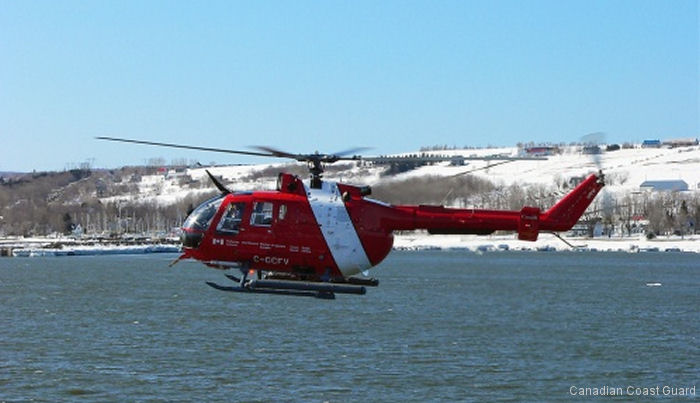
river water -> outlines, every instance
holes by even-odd
[[[662,399],[677,400],[700,380],[700,255],[676,253],[601,253],[503,252],[482,254],[440,251],[432,252],[395,252],[371,273],[381,281],[364,296],[339,295],[335,301],[298,297],[228,293],[209,288],[203,281],[228,282],[222,273],[194,263],[181,263],[170,269],[167,265],[176,255],[152,255],[0,259],[0,401],[394,401],[551,401],[588,400],[593,393],[621,389],[627,397],[657,388]]]

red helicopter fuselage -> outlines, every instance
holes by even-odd
[[[183,226],[183,258],[193,258],[213,267],[222,269],[235,268],[246,270],[290,273],[299,278],[312,281],[343,279],[368,269],[380,263],[391,252],[394,231],[423,229],[432,234],[472,234],[485,235],[500,230],[517,232],[519,239],[532,241],[536,240],[540,231],[567,231],[574,225],[604,185],[601,175],[592,174],[550,209],[542,212],[538,207],[524,207],[519,211],[446,208],[442,206],[414,205],[392,205],[368,198],[369,188],[324,181],[313,185],[289,174],[279,174],[277,190],[224,194],[205,202],[192,212]]]

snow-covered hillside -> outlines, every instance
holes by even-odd
[[[548,186],[584,176],[597,170],[596,162],[593,157],[582,153],[579,146],[563,147],[562,153],[540,161],[514,161],[498,165],[493,161],[468,161],[462,166],[454,166],[447,162],[424,166],[393,176],[381,175],[387,166],[369,164],[364,162],[338,163],[342,169],[328,169],[324,178],[348,183],[374,185],[388,181],[398,181],[414,177],[437,176],[451,176],[469,174],[487,179],[497,185],[509,186],[514,184],[525,187],[536,184]],[[155,201],[164,206],[193,194],[202,194],[215,189],[208,179],[205,170],[223,179],[230,188],[237,190],[273,189],[275,185],[275,172],[292,170],[305,177],[305,164],[276,163],[244,166],[239,165],[191,168],[183,172],[165,171],[157,175],[143,176],[138,184],[138,193],[112,197],[104,200]],[[616,194],[640,192],[640,185],[646,180],[681,180],[687,183],[689,191],[698,192],[700,184],[700,146],[673,148],[642,148],[638,146],[634,148],[605,152],[598,156],[606,179],[606,191]],[[437,155],[459,155],[469,157],[495,155],[517,156],[519,151],[516,147],[506,148],[454,150],[432,152]]]
[[[410,164],[395,170],[404,172],[388,175],[388,166],[365,161],[336,163],[326,168],[325,179],[358,185],[373,185],[373,197],[390,202],[443,204],[460,207],[519,209],[524,205],[549,208],[584,177],[602,167],[607,185],[577,226],[565,237],[597,249],[634,251],[654,248],[700,252],[697,226],[700,221],[700,145],[673,148],[626,148],[593,156],[582,153],[580,146],[560,147],[560,153],[543,160],[491,161],[470,160],[469,157],[504,156],[518,157],[521,152],[517,147],[482,149],[447,150],[431,152],[407,152],[405,156],[425,154],[466,157],[464,166],[447,161],[414,167]],[[80,227],[86,234],[117,237],[123,234],[168,234],[176,232],[191,209],[204,199],[218,193],[206,171],[221,179],[228,188],[237,191],[274,190],[278,172],[288,172],[306,178],[309,170],[305,164],[274,160],[270,164],[177,168],[131,167],[109,170],[27,174],[3,183],[5,206],[0,217],[0,235],[44,235],[66,233]],[[549,234],[542,234],[537,242],[523,245],[512,235],[497,234],[487,237],[468,236],[452,237],[431,236],[419,232],[397,235],[395,247],[410,249],[425,247],[457,247],[481,250],[488,244],[503,245],[511,249],[536,248],[547,250],[568,246]],[[639,188],[644,181],[681,181],[688,190],[680,193],[655,193]],[[597,242],[607,239],[606,247],[593,243],[590,237]]]
[[[624,149],[603,153],[598,156],[602,168],[608,179],[608,186],[614,190],[637,191],[641,183],[647,180],[685,180],[691,190],[697,190],[700,183],[700,146],[673,148],[642,148]],[[597,171],[596,161],[592,155],[583,154],[577,145],[563,149],[561,154],[547,157],[541,161],[515,161],[496,166],[488,167],[499,163],[492,161],[470,161],[464,166],[452,166],[447,162],[431,166],[427,166],[396,176],[395,179],[402,179],[407,177],[428,175],[449,176],[468,173],[488,179],[498,184],[508,185],[513,184],[549,184],[560,178],[578,177]],[[485,156],[494,155],[518,156],[518,148],[514,148],[454,150],[435,152],[441,155]]]

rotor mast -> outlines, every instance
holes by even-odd
[[[311,158],[307,160],[309,168],[310,174],[310,187],[314,189],[318,189],[322,188],[322,175],[324,170],[323,168],[322,161],[318,158]]]

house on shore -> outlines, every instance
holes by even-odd
[[[660,192],[672,192],[685,191],[689,190],[688,184],[682,180],[648,180],[640,184],[640,189],[644,190]]]
[[[660,140],[656,139],[651,139],[647,140],[644,140],[641,146],[643,148],[661,148],[662,144]]]

